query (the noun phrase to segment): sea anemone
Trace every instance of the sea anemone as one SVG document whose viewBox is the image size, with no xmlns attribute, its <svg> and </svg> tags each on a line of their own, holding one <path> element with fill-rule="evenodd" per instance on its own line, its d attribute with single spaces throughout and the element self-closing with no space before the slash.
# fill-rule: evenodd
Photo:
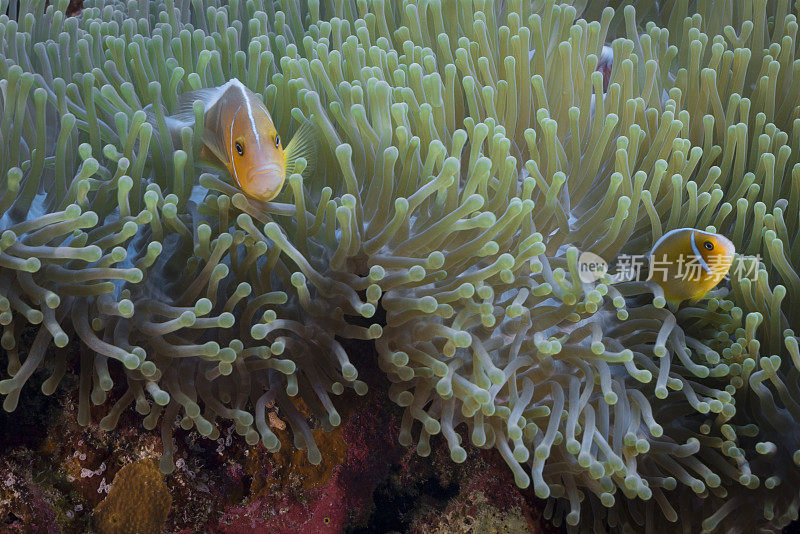
<svg viewBox="0 0 800 534">
<path fill-rule="evenodd" d="M 227 419 L 248 442 L 280 447 L 265 417 L 265 407 L 276 403 L 312 462 L 320 461 L 304 410 L 328 428 L 341 422 L 330 395 L 366 390 L 339 339 L 374 340 L 379 365 L 391 382 L 387 395 L 404 410 L 399 440 L 426 456 L 440 433 L 455 462 L 466 460 L 465 438 L 477 447 L 497 449 L 521 486 L 548 500 L 547 514 L 579 530 L 598 531 L 680 522 L 686 529 L 777 529 L 798 516 L 797 467 L 800 462 L 800 351 L 798 341 L 800 193 L 797 17 L 786 0 L 657 4 L 623 8 L 484 0 L 270 2 L 136 2 L 87 5 L 78 18 L 65 18 L 66 3 L 20 2 L 19 8 L 0 1 L 0 118 L 2 235 L 0 239 L 0 316 L 10 379 L 0 382 L 5 410 L 14 410 L 20 390 L 38 367 L 54 368 L 42 391 L 53 394 L 72 356 L 80 354 L 80 423 L 89 422 L 89 403 L 102 404 L 114 384 L 111 366 L 123 369 L 128 387 L 99 424 L 113 429 L 121 412 L 134 402 L 149 429 L 161 422 L 165 450 L 161 471 L 171 471 L 174 423 L 213 438 Z M 234 77 L 263 97 L 279 131 L 289 133 L 308 120 L 317 127 L 320 161 L 312 175 L 293 174 L 276 202 L 255 203 L 221 176 L 194 170 L 202 126 L 184 130 L 179 148 L 163 133 L 179 92 L 221 84 Z M 606 274 L 587 282 L 579 274 L 581 253 L 609 260 L 645 253 L 667 230 L 692 227 L 725 234 L 739 251 L 730 279 L 699 302 L 668 309 L 660 286 L 650 281 L 620 281 Z M 596 70 L 605 43 L 614 51 L 610 78 Z M 152 103 L 157 120 L 148 122 L 142 108 Z M 731 514 L 745 502 L 756 513 Z"/>
</svg>

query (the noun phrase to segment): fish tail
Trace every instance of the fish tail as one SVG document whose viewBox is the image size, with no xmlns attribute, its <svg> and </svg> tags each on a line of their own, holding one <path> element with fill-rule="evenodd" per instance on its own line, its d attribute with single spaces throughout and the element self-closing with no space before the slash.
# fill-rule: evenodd
<svg viewBox="0 0 800 534">
<path fill-rule="evenodd" d="M 312 173 L 316 163 L 317 151 L 317 144 L 316 129 L 314 125 L 311 121 L 305 121 L 295 133 L 284 152 L 286 175 L 288 177 L 295 174 L 298 167 L 297 163 L 300 158 L 306 159 L 306 166 L 302 173 L 305 177 Z"/>
</svg>

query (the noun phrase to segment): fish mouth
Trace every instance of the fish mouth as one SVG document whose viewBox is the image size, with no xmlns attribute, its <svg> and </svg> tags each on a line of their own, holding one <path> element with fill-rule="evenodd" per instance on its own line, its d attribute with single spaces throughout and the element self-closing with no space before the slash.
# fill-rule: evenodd
<svg viewBox="0 0 800 534">
<path fill-rule="evenodd" d="M 269 201 L 276 197 L 282 188 L 285 180 L 285 175 L 279 165 L 269 165 L 248 176 L 248 187 L 246 192 L 258 199 L 264 201 Z"/>
<path fill-rule="evenodd" d="M 269 173 L 283 173 L 283 169 L 278 163 L 273 163 L 262 166 L 254 175 Z"/>
</svg>

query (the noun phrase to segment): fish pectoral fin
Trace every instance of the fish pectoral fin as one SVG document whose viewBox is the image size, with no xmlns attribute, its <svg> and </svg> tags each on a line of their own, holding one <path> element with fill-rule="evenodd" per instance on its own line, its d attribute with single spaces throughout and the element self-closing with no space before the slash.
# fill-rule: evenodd
<svg viewBox="0 0 800 534">
<path fill-rule="evenodd" d="M 203 143 L 204 145 L 203 150 L 213 155 L 217 161 L 221 163 L 223 168 L 227 168 L 226 165 L 229 161 L 229 157 L 226 154 L 224 143 L 221 135 L 216 132 L 209 129 L 205 128 L 203 132 Z"/>
<path fill-rule="evenodd" d="M 302 174 L 307 176 L 315 168 L 317 153 L 317 131 L 315 125 L 309 121 L 305 121 L 295 133 L 284 152 L 285 165 L 287 177 L 296 173 L 296 168 L 297 160 L 301 158 L 306 159 L 306 166 Z"/>
<path fill-rule="evenodd" d="M 227 173 L 227 168 L 223 162 L 218 158 L 214 152 L 210 150 L 207 146 L 203 145 L 199 157 L 199 163 L 206 165 L 219 171 Z"/>
</svg>

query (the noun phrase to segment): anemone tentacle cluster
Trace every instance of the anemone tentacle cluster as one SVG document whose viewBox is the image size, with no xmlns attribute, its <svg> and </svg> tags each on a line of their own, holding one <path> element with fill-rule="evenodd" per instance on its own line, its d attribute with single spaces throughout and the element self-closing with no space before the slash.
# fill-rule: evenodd
<svg viewBox="0 0 800 534">
<path fill-rule="evenodd" d="M 0 382 L 6 411 L 14 411 L 20 391 L 37 368 L 53 369 L 41 391 L 53 394 L 72 357 L 80 358 L 80 421 L 88 424 L 90 404 L 103 404 L 121 368 L 126 388 L 99 425 L 109 430 L 132 403 L 149 429 L 162 425 L 164 473 L 172 470 L 174 425 L 214 438 L 228 419 L 249 444 L 281 447 L 264 414 L 276 403 L 312 462 L 322 459 L 306 421 L 307 408 L 325 428 L 341 422 L 332 399 L 349 387 L 362 395 L 367 389 L 338 339 L 374 340 L 379 365 L 391 382 L 387 395 L 404 410 L 399 440 L 426 456 L 440 434 L 456 463 L 466 460 L 466 444 L 497 449 L 521 486 L 548 500 L 547 514 L 579 531 L 658 529 L 679 521 L 686 529 L 776 529 L 797 518 L 800 417 L 800 275 L 800 91 L 797 8 L 786 0 L 682 3 L 613 9 L 605 4 L 474 0 L 386 1 L 88 2 L 78 17 L 66 18 L 67 1 L 0 1 L 0 231 L 0 321 L 8 378 Z M 195 170 L 204 121 L 184 130 L 175 147 L 164 123 L 181 91 L 222 84 L 234 77 L 262 97 L 282 134 L 309 120 L 318 128 L 320 163 L 309 177 L 293 173 L 276 202 L 255 203 L 220 176 Z M 587 251 L 606 259 L 646 253 L 664 232 L 688 226 L 726 234 L 740 251 L 730 280 L 701 301 L 670 310 L 657 283 L 601 278 L 588 283 L 579 276 L 579 256 Z M 607 85 L 597 67 L 602 47 L 610 41 L 614 62 Z M 763 504 L 745 517 L 732 512 L 746 502 Z M 157 118 L 149 123 L 143 108 L 152 103 Z"/>
</svg>

